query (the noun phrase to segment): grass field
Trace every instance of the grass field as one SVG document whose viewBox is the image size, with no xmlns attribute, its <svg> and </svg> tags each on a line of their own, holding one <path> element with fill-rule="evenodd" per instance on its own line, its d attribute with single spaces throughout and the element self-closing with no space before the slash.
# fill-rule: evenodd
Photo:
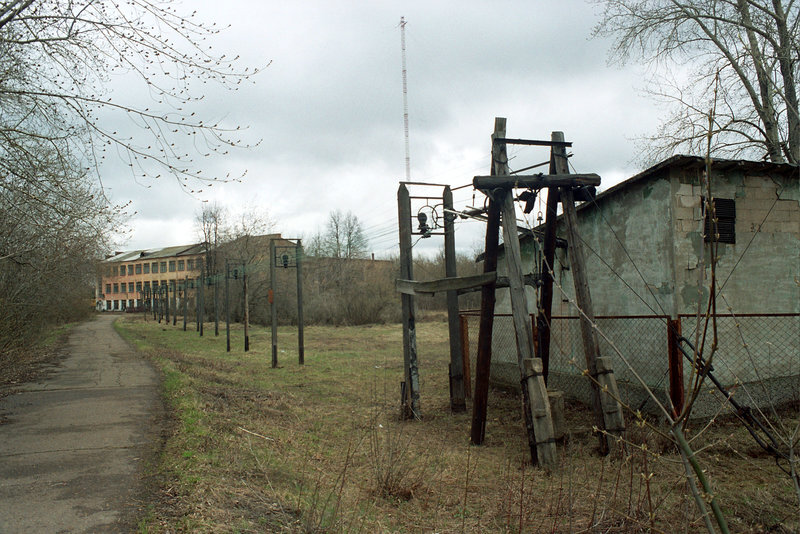
<svg viewBox="0 0 800 534">
<path fill-rule="evenodd" d="M 445 322 L 418 323 L 422 422 L 398 421 L 402 357 L 401 327 L 395 324 L 360 327 L 306 327 L 306 365 L 297 365 L 296 330 L 285 326 L 279 330 L 279 368 L 271 369 L 269 332 L 257 327 L 251 330 L 251 352 L 243 353 L 241 327 L 232 330 L 233 351 L 226 354 L 224 327 L 216 339 L 210 323 L 201 339 L 195 331 L 144 321 L 140 315 L 120 317 L 116 327 L 162 371 L 165 399 L 172 415 L 161 456 L 152 468 L 154 499 L 140 525 L 141 532 L 696 532 L 706 529 L 688 490 L 683 464 L 669 440 L 647 426 L 630 425 L 627 448 L 608 457 L 598 456 L 588 407 L 567 405 L 568 439 L 559 446 L 560 470 L 550 475 L 530 465 L 518 396 L 491 390 L 486 443 L 478 448 L 469 445 L 470 415 L 449 413 L 447 327 Z M 734 420 L 728 420 L 689 433 L 733 532 L 793 532 L 798 526 L 798 501 L 790 480 Z"/>
</svg>

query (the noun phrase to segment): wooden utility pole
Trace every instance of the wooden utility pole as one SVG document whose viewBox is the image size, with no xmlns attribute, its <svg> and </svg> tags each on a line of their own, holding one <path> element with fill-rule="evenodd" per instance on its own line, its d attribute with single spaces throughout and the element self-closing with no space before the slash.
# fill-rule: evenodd
<svg viewBox="0 0 800 534">
<path fill-rule="evenodd" d="M 164 287 L 165 291 L 165 324 L 169 325 L 170 321 L 170 300 L 169 281 Z"/>
<path fill-rule="evenodd" d="M 299 365 L 304 365 L 304 331 L 303 308 L 303 299 L 302 288 L 303 290 L 302 275 L 303 249 L 301 240 L 298 238 L 295 251 L 296 255 L 297 298 L 298 342 L 298 361 Z"/>
<path fill-rule="evenodd" d="M 242 264 L 243 278 L 243 292 L 244 314 L 244 351 L 249 352 L 249 308 L 248 295 L 247 272 L 245 264 Z"/>
<path fill-rule="evenodd" d="M 213 296 L 214 300 L 214 310 L 215 332 L 215 337 L 219 337 L 219 302 L 218 304 L 219 297 L 218 284 L 219 278 L 218 257 L 215 249 L 214 256 L 214 274 L 212 278 L 213 282 L 214 292 Z"/>
<path fill-rule="evenodd" d="M 273 296 L 271 303 L 270 301 L 271 321 L 271 326 L 272 368 L 277 368 L 278 366 L 277 312 L 277 308 L 274 299 L 276 284 L 276 272 L 275 268 L 276 260 L 276 248 L 275 241 L 271 239 L 270 244 L 270 290 Z"/>
<path fill-rule="evenodd" d="M 557 215 L 557 210 L 559 202 L 559 188 L 550 186 L 548 193 L 544 234 L 542 265 L 540 271 L 542 275 L 542 287 L 540 293 L 539 310 L 537 316 L 538 356 L 542 361 L 544 379 L 546 384 L 549 376 L 549 361 L 551 330 L 553 289 L 553 267 L 555 259 Z M 556 131 L 551 133 L 551 141 L 556 143 L 551 147 L 549 174 L 568 174 L 569 171 L 563 132 Z"/>
<path fill-rule="evenodd" d="M 473 398 L 473 412 L 471 432 L 471 442 L 476 445 L 482 444 L 485 437 L 485 431 L 491 361 L 491 351 L 496 293 L 496 283 L 492 282 L 483 286 L 481 292 L 481 305 L 478 346 L 475 374 L 475 392 Z M 484 255 L 484 273 L 496 272 L 499 243 L 500 205 L 495 198 L 495 194 L 502 194 L 502 190 L 495 190 L 488 193 L 489 200 Z M 492 136 L 492 160 L 490 166 L 490 175 L 497 175 L 496 162 L 501 161 L 501 155 L 498 151 L 501 145 L 495 145 L 494 138 L 505 138 L 506 119 L 497 117 L 495 121 L 495 127 Z M 505 152 L 505 145 L 501 146 Z"/>
<path fill-rule="evenodd" d="M 186 275 L 185 278 L 182 292 L 183 306 L 183 331 L 187 331 L 187 322 L 188 300 L 188 275 Z"/>
<path fill-rule="evenodd" d="M 204 263 L 201 266 L 200 294 L 199 303 L 199 312 L 198 316 L 199 326 L 199 335 L 202 337 L 204 333 L 204 316 L 205 308 L 204 293 L 206 278 L 206 267 Z"/>
<path fill-rule="evenodd" d="M 226 351 L 230 352 L 231 348 L 230 337 L 230 315 L 229 292 L 229 278 L 230 274 L 229 265 L 229 261 L 230 260 L 226 259 L 225 290 L 225 303 L 226 325 Z"/>
<path fill-rule="evenodd" d="M 172 281 L 173 289 L 173 326 L 177 326 L 178 304 L 178 293 L 177 295 L 178 288 L 177 279 Z"/>
<path fill-rule="evenodd" d="M 403 334 L 404 372 L 404 384 L 401 388 L 401 416 L 406 419 L 411 418 L 420 419 L 419 379 L 417 356 L 416 328 L 415 319 L 415 300 L 413 295 L 401 294 Z M 400 259 L 400 278 L 406 280 L 413 280 L 413 262 L 411 236 L 412 230 L 410 196 L 405 184 L 400 184 L 398 191 L 398 208 Z"/>
<path fill-rule="evenodd" d="M 451 411 L 456 412 L 466 412 L 464 371 L 463 367 L 462 342 L 459 330 L 459 303 L 457 290 L 449 290 L 447 294 L 448 321 L 450 349 L 450 373 Z M 446 186 L 443 193 L 445 274 L 448 278 L 457 276 L 457 267 L 455 245 L 455 235 L 454 224 L 455 216 L 452 212 L 453 208 L 453 197 L 450 187 Z"/>
</svg>

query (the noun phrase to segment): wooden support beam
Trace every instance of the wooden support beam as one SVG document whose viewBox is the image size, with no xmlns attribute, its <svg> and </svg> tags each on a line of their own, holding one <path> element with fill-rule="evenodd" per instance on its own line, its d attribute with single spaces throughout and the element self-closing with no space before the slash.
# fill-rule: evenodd
<svg viewBox="0 0 800 534">
<path fill-rule="evenodd" d="M 562 188 L 560 194 L 568 232 L 569 252 L 571 260 L 571 271 L 575 289 L 576 303 L 581 313 L 580 322 L 582 338 L 587 368 L 591 377 L 592 401 L 595 418 L 595 426 L 603 432 L 599 437 L 601 454 L 607 454 L 610 450 L 610 437 L 606 433 L 611 432 L 618 433 L 625 423 L 618 423 L 617 419 L 622 420 L 622 408 L 616 400 L 619 417 L 610 418 L 607 414 L 611 411 L 608 405 L 604 407 L 600 392 L 600 387 L 597 382 L 598 374 L 598 368 L 597 361 L 600 356 L 598 339 L 594 327 L 594 313 L 586 270 L 585 259 L 581 242 L 578 233 L 577 213 L 575 208 L 572 189 Z"/>
<path fill-rule="evenodd" d="M 567 187 L 596 186 L 601 183 L 601 179 L 599 175 L 593 173 L 591 174 L 571 174 L 567 175 L 555 174 L 543 175 L 545 174 L 525 175 L 497 176 L 475 176 L 473 179 L 473 185 L 476 189 L 485 190 L 491 190 L 497 188 L 528 188 L 539 189 L 547 187 Z"/>
<path fill-rule="evenodd" d="M 471 442 L 476 445 L 482 444 L 485 436 L 487 409 L 494 313 L 496 297 L 494 282 L 483 286 L 481 294 L 481 306 L 478 345 L 475 372 L 475 392 L 473 396 L 473 407 L 471 431 Z M 490 192 L 489 199 L 484 254 L 484 273 L 496 272 L 499 243 L 500 205 Z M 497 167 L 502 165 L 507 175 L 508 170 L 505 144 L 492 146 L 492 160 L 490 170 L 491 174 L 498 174 Z M 492 138 L 504 138 L 506 119 L 497 117 L 495 121 L 494 131 Z"/>
<path fill-rule="evenodd" d="M 404 384 L 401 388 L 402 395 L 401 412 L 401 417 L 405 419 L 420 419 L 419 392 L 419 378 L 418 369 L 414 296 L 407 294 L 401 294 L 403 334 L 404 372 Z M 407 187 L 402 183 L 398 190 L 398 211 L 400 255 L 400 274 L 403 279 L 413 281 L 413 264 L 411 236 L 412 232 L 411 221 L 411 205 Z"/>
<path fill-rule="evenodd" d="M 523 281 L 524 284 L 531 287 L 538 287 L 540 283 L 539 277 L 531 273 L 524 274 Z M 504 288 L 509 287 L 509 281 L 507 276 L 497 276 L 495 282 L 495 288 Z M 481 287 L 471 287 L 457 290 L 459 295 L 481 290 Z"/>
<path fill-rule="evenodd" d="M 451 412 L 466 412 L 465 386 L 460 334 L 459 329 L 459 304 L 458 293 L 456 289 L 447 290 L 448 323 L 450 354 L 450 372 Z M 444 211 L 444 238 L 445 276 L 449 278 L 457 278 L 457 263 L 455 241 L 454 214 Z M 442 194 L 443 209 L 453 211 L 453 197 L 450 187 L 446 186 Z"/>
<path fill-rule="evenodd" d="M 517 358 L 525 409 L 525 420 L 532 461 L 550 470 L 556 469 L 556 453 L 549 404 L 543 378 L 540 359 L 534 360 L 535 352 L 530 314 L 523 281 L 521 251 L 516 225 L 516 216 L 513 196 L 510 191 L 505 191 L 502 201 L 503 232 L 506 264 L 509 282 L 509 289 L 517 352 Z"/>
<path fill-rule="evenodd" d="M 432 295 L 438 292 L 463 290 L 474 288 L 479 288 L 497 280 L 496 272 L 492 272 L 469 276 L 437 279 L 436 280 L 422 281 L 395 279 L 395 290 L 400 293 L 408 295 Z"/>
<path fill-rule="evenodd" d="M 542 284 L 537 319 L 537 331 L 538 335 L 537 354 L 542 361 L 544 379 L 547 384 L 549 373 L 550 331 L 552 312 L 553 286 L 553 273 L 555 257 L 555 251 L 558 239 L 556 235 L 557 220 L 558 216 L 557 211 L 559 200 L 559 189 L 554 187 L 548 189 L 543 244 L 543 255 L 541 268 L 542 278 Z M 558 175 L 569 174 L 568 162 L 565 148 L 555 144 L 551 150 L 549 173 Z M 565 140 L 563 132 L 556 131 L 551 133 L 551 139 L 556 142 Z"/>
</svg>

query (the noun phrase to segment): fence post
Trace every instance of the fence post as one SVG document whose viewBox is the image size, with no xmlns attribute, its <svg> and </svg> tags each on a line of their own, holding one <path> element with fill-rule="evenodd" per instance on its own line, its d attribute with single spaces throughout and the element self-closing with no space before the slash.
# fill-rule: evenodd
<svg viewBox="0 0 800 534">
<path fill-rule="evenodd" d="M 685 394 L 684 389 L 683 360 L 679 345 L 679 339 L 681 335 L 681 325 L 680 316 L 675 319 L 667 318 L 668 361 L 669 373 L 669 389 L 670 399 L 673 407 L 674 415 L 680 414 L 683 409 Z"/>
</svg>

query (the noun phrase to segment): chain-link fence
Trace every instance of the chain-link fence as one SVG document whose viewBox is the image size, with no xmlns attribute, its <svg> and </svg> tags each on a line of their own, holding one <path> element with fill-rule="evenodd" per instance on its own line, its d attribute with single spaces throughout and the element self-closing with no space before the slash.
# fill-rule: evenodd
<svg viewBox="0 0 800 534">
<path fill-rule="evenodd" d="M 714 374 L 721 383 L 732 390 L 739 401 L 752 407 L 777 405 L 800 399 L 800 314 L 718 316 L 717 327 L 719 343 L 713 362 Z M 596 317 L 601 354 L 611 358 L 622 401 L 631 408 L 653 413 L 658 410 L 634 374 L 634 370 L 665 406 L 669 406 L 669 337 L 667 316 L 645 316 Z M 582 374 L 586 366 L 578 317 L 553 317 L 551 325 L 551 343 L 548 388 L 563 391 L 568 397 L 589 403 L 591 388 L 589 379 Z M 491 383 L 500 387 L 518 389 L 520 379 L 512 317 L 508 314 L 497 314 L 494 319 L 492 347 Z M 698 418 L 728 409 L 723 398 L 707 380 L 692 412 Z M 478 311 L 463 312 L 462 324 L 467 331 L 470 368 L 475 369 L 479 324 Z M 697 322 L 694 316 L 679 316 L 682 335 L 694 343 Z M 684 381 L 687 391 L 691 386 L 692 364 L 684 358 Z"/>
</svg>

